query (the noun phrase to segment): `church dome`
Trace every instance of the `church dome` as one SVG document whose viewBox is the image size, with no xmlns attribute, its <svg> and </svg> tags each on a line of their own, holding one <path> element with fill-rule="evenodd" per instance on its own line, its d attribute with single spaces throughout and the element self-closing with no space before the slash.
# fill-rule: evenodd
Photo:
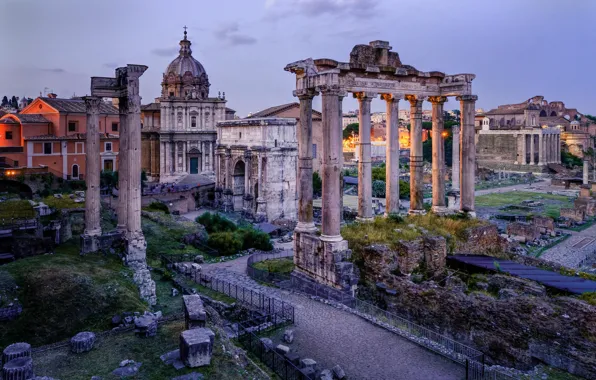
<svg viewBox="0 0 596 380">
<path fill-rule="evenodd" d="M 187 33 L 185 29 L 184 38 L 180 42 L 179 56 L 174 59 L 168 66 L 163 75 L 162 90 L 162 98 L 179 98 L 205 100 L 209 94 L 209 83 L 207 74 L 202 64 L 192 56 L 191 43 L 187 38 Z"/>
</svg>

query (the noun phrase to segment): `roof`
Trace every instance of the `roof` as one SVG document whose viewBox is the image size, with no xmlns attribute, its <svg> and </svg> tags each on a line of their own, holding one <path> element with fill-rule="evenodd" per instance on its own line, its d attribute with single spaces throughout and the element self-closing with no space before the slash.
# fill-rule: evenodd
<svg viewBox="0 0 596 380">
<path fill-rule="evenodd" d="M 72 99 L 54 98 L 40 97 L 40 99 L 55 109 L 60 112 L 77 113 L 86 113 L 86 108 L 84 100 L 80 99 Z M 119 110 L 110 103 L 102 102 L 100 106 L 100 114 L 112 114 L 119 115 Z"/>
<path fill-rule="evenodd" d="M 58 136 L 51 134 L 24 137 L 25 140 L 86 140 L 86 133 L 77 133 L 73 134 L 64 136 Z M 118 139 L 120 136 L 113 134 L 99 133 L 101 139 Z"/>
<path fill-rule="evenodd" d="M 520 114 L 524 114 L 525 109 L 523 108 L 511 109 L 513 108 L 497 108 L 484 113 L 484 115 L 507 115 Z"/>
<path fill-rule="evenodd" d="M 22 123 L 28 124 L 33 123 L 49 123 L 51 122 L 42 115 L 38 114 L 8 114 L 17 118 Z M 0 123 L 5 124 L 18 124 L 18 122 L 11 117 L 6 117 L 0 121 Z"/>
<path fill-rule="evenodd" d="M 160 104 L 158 103 L 153 102 L 146 105 L 142 105 L 141 107 L 141 111 L 159 111 L 160 109 Z"/>
<path fill-rule="evenodd" d="M 271 107 L 258 112 L 252 114 L 247 118 L 259 118 L 275 116 L 280 113 L 286 110 L 296 107 L 300 107 L 300 104 L 297 102 L 289 103 Z M 322 116 L 321 112 L 313 110 L 313 118 L 321 118 Z"/>
<path fill-rule="evenodd" d="M 228 107 L 225 108 L 226 113 L 233 113 L 237 112 L 235 110 Z"/>
</svg>

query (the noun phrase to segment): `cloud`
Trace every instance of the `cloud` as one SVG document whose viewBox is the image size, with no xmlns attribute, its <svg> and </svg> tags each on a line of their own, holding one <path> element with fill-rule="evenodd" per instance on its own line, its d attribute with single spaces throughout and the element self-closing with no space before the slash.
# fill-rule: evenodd
<svg viewBox="0 0 596 380">
<path fill-rule="evenodd" d="M 216 38 L 230 45 L 236 46 L 241 45 L 251 45 L 256 43 L 257 39 L 253 37 L 239 32 L 239 27 L 238 22 L 232 22 L 221 26 L 214 31 L 214 34 Z"/>
<path fill-rule="evenodd" d="M 360 19 L 365 18 L 372 18 L 375 14 L 380 0 L 266 0 L 265 5 L 266 13 L 265 20 L 273 21 L 293 15 L 297 15 L 309 17 L 316 17 L 326 15 L 341 17 L 356 18 Z"/>
<path fill-rule="evenodd" d="M 179 51 L 179 47 L 170 47 L 168 48 L 156 48 L 151 51 L 152 54 L 162 57 L 169 57 L 176 56 Z"/>
<path fill-rule="evenodd" d="M 54 73 L 64 73 L 67 71 L 61 68 L 41 68 L 40 70 L 42 71 Z"/>
</svg>

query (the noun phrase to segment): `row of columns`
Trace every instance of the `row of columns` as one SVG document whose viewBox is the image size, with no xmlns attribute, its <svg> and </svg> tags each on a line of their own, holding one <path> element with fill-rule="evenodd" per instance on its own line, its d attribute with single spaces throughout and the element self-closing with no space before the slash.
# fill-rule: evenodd
<svg viewBox="0 0 596 380">
<path fill-rule="evenodd" d="M 518 134 L 518 160 L 514 163 L 524 165 L 545 165 L 551 163 L 561 163 L 561 138 L 560 134 L 546 133 L 539 129 L 537 133 Z M 528 158 L 528 152 L 529 154 L 529 161 Z"/>
<path fill-rule="evenodd" d="M 322 208 L 321 241 L 341 241 L 340 224 L 342 211 L 340 175 L 342 167 L 342 149 L 341 102 L 346 93 L 337 86 L 321 86 L 323 119 Z M 298 224 L 296 229 L 301 232 L 315 232 L 312 207 L 312 99 L 318 93 L 310 88 L 294 92 L 300 101 L 300 126 L 298 132 L 298 175 L 300 183 L 298 190 Z M 461 191 L 461 211 L 474 213 L 475 153 L 475 137 L 474 120 L 476 95 L 458 96 L 461 106 L 461 118 L 462 134 L 459 138 L 459 128 L 454 128 L 454 155 L 459 154 L 454 161 L 454 188 Z M 353 95 L 359 102 L 359 133 L 360 137 L 358 171 L 358 218 L 363 221 L 372 219 L 372 177 L 370 135 L 371 131 L 370 104 L 376 93 L 358 92 Z M 390 214 L 399 212 L 399 147 L 398 124 L 399 100 L 405 96 L 396 94 L 380 94 L 387 104 L 386 213 Z M 405 95 L 411 106 L 410 155 L 410 213 L 420 214 L 424 213 L 423 198 L 422 105 L 426 97 Z M 443 107 L 446 96 L 430 96 L 429 100 L 433 106 L 433 211 L 440 212 L 446 208 L 444 179 L 445 167 Z"/>
<path fill-rule="evenodd" d="M 162 173 L 167 173 L 172 174 L 181 172 L 186 173 L 190 171 L 188 160 L 188 145 L 186 141 L 182 141 L 184 147 L 180 150 L 178 141 L 161 141 L 160 169 Z M 199 141 L 202 158 L 201 163 L 200 172 L 207 172 L 214 171 L 213 165 L 214 157 L 215 141 Z M 182 165 L 179 165 L 177 160 L 180 153 L 182 153 Z"/>
</svg>

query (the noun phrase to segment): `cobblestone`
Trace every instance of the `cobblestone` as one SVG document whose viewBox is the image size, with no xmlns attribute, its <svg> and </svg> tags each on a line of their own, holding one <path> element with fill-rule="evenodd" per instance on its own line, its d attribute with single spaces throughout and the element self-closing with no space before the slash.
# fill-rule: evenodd
<svg viewBox="0 0 596 380">
<path fill-rule="evenodd" d="M 582 231 L 578 232 L 571 231 L 572 236 L 553 247 L 544 251 L 540 257 L 545 260 L 557 263 L 572 268 L 577 268 L 584 259 L 596 256 L 596 224 Z"/>
</svg>

